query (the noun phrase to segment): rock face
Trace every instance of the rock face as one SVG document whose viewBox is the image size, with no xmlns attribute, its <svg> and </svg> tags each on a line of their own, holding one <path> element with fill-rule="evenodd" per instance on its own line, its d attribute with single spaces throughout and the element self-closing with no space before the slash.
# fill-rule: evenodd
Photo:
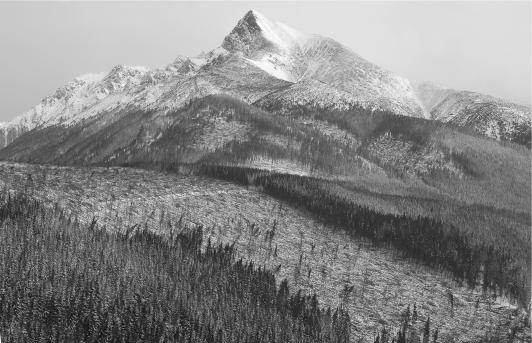
<svg viewBox="0 0 532 343">
<path fill-rule="evenodd" d="M 249 11 L 225 38 L 220 47 L 194 58 L 179 57 L 165 67 L 151 70 L 141 67 L 117 66 L 108 73 L 83 75 L 73 80 L 9 123 L 0 123 L 0 148 L 7 146 L 27 131 L 59 125 L 66 126 L 76 125 L 96 116 L 108 116 L 118 112 L 141 110 L 164 114 L 182 107 L 193 99 L 215 94 L 224 94 L 278 113 L 287 113 L 294 110 L 322 109 L 347 110 L 357 107 L 373 110 L 384 110 L 400 115 L 434 119 L 468 127 L 494 138 L 514 140 L 524 144 L 530 129 L 530 109 L 488 96 L 470 92 L 461 92 L 437 87 L 429 84 L 413 85 L 406 79 L 385 70 L 367 61 L 346 47 L 332 39 L 313 34 L 302 33 L 283 24 L 272 21 L 256 11 Z"/>
</svg>

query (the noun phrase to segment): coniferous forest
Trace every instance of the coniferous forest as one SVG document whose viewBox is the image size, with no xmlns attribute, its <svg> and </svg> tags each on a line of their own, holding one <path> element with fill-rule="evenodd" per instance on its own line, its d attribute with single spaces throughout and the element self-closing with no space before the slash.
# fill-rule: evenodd
<svg viewBox="0 0 532 343">
<path fill-rule="evenodd" d="M 141 226 L 123 227 L 121 232 L 109 233 L 95 221 L 88 229 L 62 213 L 60 209 L 46 209 L 32 200 L 19 196 L 4 198 L 3 226 L 27 232 L 4 240 L 6 275 L 2 304 L 3 322 L 0 334 L 6 341 L 116 341 L 317 342 L 352 342 L 356 327 L 345 308 L 322 308 L 317 303 L 318 298 L 274 278 L 275 273 L 235 259 L 235 247 L 211 246 L 201 239 L 202 233 L 170 222 L 168 235 L 157 236 Z M 184 118 L 192 123 L 171 126 L 152 144 L 143 144 L 144 140 L 157 135 L 159 131 L 141 125 L 133 145 L 113 151 L 111 160 L 79 162 L 83 167 L 116 165 L 224 180 L 255 189 L 295 208 L 301 208 L 321 222 L 342 229 L 355 239 L 369 239 L 375 246 L 391 250 L 403 260 L 424 265 L 491 299 L 506 297 L 521 311 L 529 313 L 530 285 L 530 249 L 517 234 L 506 237 L 498 244 L 487 238 L 493 232 L 454 226 L 451 222 L 424 215 L 386 213 L 354 200 L 347 190 L 357 185 L 343 185 L 340 179 L 299 175 L 246 167 L 242 164 L 257 154 L 279 159 L 287 158 L 323 171 L 336 164 L 347 170 L 357 165 L 358 160 L 343 164 L 352 151 L 351 145 L 317 133 L 313 128 L 289 118 L 275 117 L 258 109 L 224 97 L 210 97 L 189 103 Z M 419 151 L 442 124 L 353 109 L 352 116 L 331 112 L 315 114 L 315 118 L 330 122 L 362 139 L 392 135 L 415 143 Z M 210 120 L 227 111 L 230 121 L 246 120 L 255 123 L 261 132 L 295 137 L 301 142 L 294 151 L 283 150 L 259 137 L 244 142 L 230 141 L 221 149 L 195 155 L 194 149 L 184 148 L 198 135 L 196 121 Z M 382 321 L 382 330 L 373 337 L 376 342 L 416 342 L 421 337 L 428 342 L 444 341 L 436 329 L 442 324 L 423 317 L 423 323 L 402 305 L 391 310 L 403 314 L 401 327 L 389 327 Z M 444 149 L 445 154 L 468 179 L 486 172 L 481 166 L 484 156 Z M 508 324 L 509 333 L 484 338 L 489 341 L 511 341 L 518 331 L 530 324 Z M 103 132 L 100 142 L 117 137 L 123 126 L 135 132 L 133 125 L 117 125 L 114 132 Z M 33 177 L 28 173 L 28 193 L 32 192 Z M 401 175 L 406 171 L 387 169 L 389 175 Z M 366 133 L 357 133 L 358 128 L 374 127 Z M 451 293 L 449 300 L 452 315 L 455 300 Z M 507 249 L 513 241 L 524 246 Z M 61 232 L 50 236 L 42 236 L 42 232 Z M 39 246 L 37 252 L 24 244 Z M 42 187 L 48 188 L 44 174 Z"/>
<path fill-rule="evenodd" d="M 0 272 L 2 276 L 0 287 L 0 328 L 4 342 L 331 342 L 339 343 L 350 342 L 351 327 L 349 315 L 342 307 L 335 309 L 321 307 L 316 298 L 291 289 L 287 281 L 277 282 L 272 272 L 236 259 L 233 246 L 214 246 L 209 242 L 204 242 L 201 228 L 189 229 L 180 222 L 168 222 L 164 234 L 156 234 L 136 225 L 113 233 L 99 227 L 95 220 L 87 228 L 57 207 L 47 207 L 24 195 L 3 191 L 0 200 Z M 414 303 L 413 308 L 397 309 L 403 324 L 396 332 L 384 327 L 375 335 L 375 342 L 417 342 L 422 336 L 424 342 L 438 342 L 438 329 L 431 328 L 430 317 L 421 322 Z"/>
<path fill-rule="evenodd" d="M 163 237 L 139 228 L 124 228 L 123 232 L 108 233 L 93 223 L 88 227 L 82 227 L 75 219 L 67 217 L 58 209 L 47 209 L 26 197 L 3 193 L 0 207 L 1 247 L 0 329 L 5 342 L 273 342 L 347 342 L 349 335 L 349 316 L 341 309 L 321 309 L 315 297 L 304 296 L 290 289 L 286 281 L 276 286 L 275 278 L 271 272 L 234 259 L 233 249 L 229 246 L 213 246 L 207 242 L 202 250 L 202 229 L 187 230 L 178 223 L 168 223 L 168 231 Z"/>
<path fill-rule="evenodd" d="M 481 286 L 484 291 L 488 291 L 496 295 L 506 295 L 517 301 L 526 309 L 530 298 L 530 270 L 519 262 L 510 251 L 476 242 L 470 235 L 459 230 L 452 226 L 430 218 L 401 216 L 379 213 L 366 207 L 358 205 L 331 190 L 335 189 L 325 181 L 296 175 L 274 173 L 246 168 L 204 165 L 186 167 L 196 173 L 208 176 L 259 187 L 268 194 L 304 207 L 324 220 L 344 228 L 350 235 L 366 237 L 379 244 L 388 244 L 403 252 L 406 257 L 421 261 L 431 266 L 449 271 L 458 280 L 473 288 Z"/>
</svg>

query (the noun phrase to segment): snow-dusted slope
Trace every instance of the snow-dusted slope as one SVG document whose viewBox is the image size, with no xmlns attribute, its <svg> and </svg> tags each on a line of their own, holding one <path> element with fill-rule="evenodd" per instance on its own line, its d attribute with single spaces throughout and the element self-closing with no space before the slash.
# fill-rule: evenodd
<svg viewBox="0 0 532 343">
<path fill-rule="evenodd" d="M 87 74 L 76 78 L 62 87 L 58 88 L 54 93 L 44 98 L 38 105 L 27 111 L 10 122 L 0 125 L 0 146 L 4 146 L 10 143 L 17 137 L 23 133 L 37 127 L 50 120 L 59 120 L 78 113 L 87 102 L 87 97 L 92 96 L 92 92 L 89 90 L 91 86 L 103 79 L 104 74 Z"/>
<path fill-rule="evenodd" d="M 61 124 L 67 122 L 83 119 L 84 114 L 90 113 L 89 109 L 93 106 L 102 102 L 107 98 L 114 95 L 120 96 L 122 92 L 129 90 L 140 83 L 142 76 L 148 71 L 142 67 L 131 67 L 119 65 L 115 67 L 107 74 L 104 73 L 83 75 L 76 78 L 64 86 L 59 88 L 52 94 L 46 97 L 36 106 L 19 116 L 3 127 L 3 131 L 13 130 L 17 130 L 21 133 L 43 125 Z"/>
<path fill-rule="evenodd" d="M 302 47 L 313 37 L 312 35 L 304 34 L 283 24 L 271 21 L 257 11 L 249 11 L 238 23 L 229 35 L 225 37 L 222 47 L 231 52 L 236 53 L 242 53 L 245 57 L 247 61 L 278 78 L 291 82 L 297 82 L 300 78 L 304 67 L 302 64 L 304 61 L 301 52 Z"/>
<path fill-rule="evenodd" d="M 36 128 L 42 128 L 54 125 L 72 125 L 99 114 L 130 106 L 137 107 L 148 107 L 160 99 L 161 85 L 166 85 L 170 82 L 183 79 L 188 76 L 196 73 L 200 66 L 188 58 L 178 57 L 175 61 L 164 68 L 149 71 L 146 67 L 117 65 L 109 73 L 90 74 L 79 76 L 64 86 L 59 88 L 52 94 L 42 99 L 40 103 L 11 121 L 0 126 L 0 147 L 6 146 L 23 133 Z"/>
<path fill-rule="evenodd" d="M 358 98 L 351 93 L 339 90 L 323 82 L 315 80 L 302 80 L 280 90 L 271 93 L 257 101 L 255 105 L 267 110 L 284 114 L 311 110 L 315 108 L 329 110 L 348 110 L 361 104 Z"/>
<path fill-rule="evenodd" d="M 432 119 L 451 123 L 460 126 L 471 128 L 480 133 L 496 139 L 502 139 L 513 140 L 524 143 L 527 137 L 530 142 L 531 111 L 529 107 L 512 103 L 502 99 L 474 92 L 449 89 L 426 82 L 416 85 L 416 91 L 419 98 L 423 103 L 427 112 L 430 113 Z"/>
</svg>

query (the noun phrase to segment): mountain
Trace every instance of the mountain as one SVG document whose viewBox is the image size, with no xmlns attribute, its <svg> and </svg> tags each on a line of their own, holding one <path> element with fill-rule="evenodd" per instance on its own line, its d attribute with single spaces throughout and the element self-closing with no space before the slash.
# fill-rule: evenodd
<svg viewBox="0 0 532 343">
<path fill-rule="evenodd" d="M 253 262 L 260 266 L 266 251 L 251 243 L 261 241 L 272 252 L 274 235 L 282 263 L 270 266 L 286 274 L 291 284 L 302 285 L 332 306 L 345 306 L 364 315 L 352 317 L 356 336 L 374 340 L 377 330 L 402 327 L 394 302 L 402 308 L 417 303 L 419 315 L 440 329 L 439 341 L 477 341 L 496 326 L 506 338 L 519 311 L 512 304 L 527 307 L 530 297 L 530 150 L 524 135 L 495 135 L 497 139 L 522 143 L 502 142 L 486 136 L 485 121 L 509 122 L 512 117 L 501 110 L 509 103 L 491 97 L 446 89 L 428 84 L 416 84 L 376 66 L 330 38 L 302 33 L 250 10 L 216 48 L 195 57 L 180 56 L 166 66 L 156 69 L 118 65 L 108 73 L 79 77 L 18 118 L 0 127 L 6 146 L 0 149 L 0 160 L 33 163 L 32 167 L 6 162 L 0 183 L 38 194 L 75 209 L 90 222 L 96 215 L 122 222 L 115 210 L 129 207 L 133 216 L 162 225 L 193 213 L 192 220 L 234 242 L 242 238 L 247 244 L 238 249 L 258 256 Z M 241 221 L 249 222 L 249 234 L 231 225 Z M 253 233 L 258 222 L 270 241 Z M 530 116 L 526 107 L 514 112 L 515 118 Z M 314 228 L 302 217 L 329 224 Z M 394 261 L 383 265 L 378 254 Z M 160 169 L 169 173 L 147 172 L 140 169 Z M 287 211 L 299 214 L 286 222 Z M 491 297 L 496 294 L 509 297 L 501 300 Z M 320 264 L 308 265 L 310 256 Z M 167 218 L 167 210 L 179 216 Z M 152 215 L 150 206 L 161 212 Z"/>
<path fill-rule="evenodd" d="M 464 127 L 468 127 L 491 138 L 513 141 L 530 146 L 531 120 L 529 107 L 512 103 L 508 101 L 479 93 L 468 91 L 459 91 L 438 86 L 431 83 L 426 82 L 415 85 L 416 93 L 426 110 L 430 114 L 430 118 Z"/>
<path fill-rule="evenodd" d="M 151 70 L 141 67 L 117 66 L 108 73 L 90 74 L 78 77 L 42 100 L 38 105 L 8 123 L 0 124 L 0 148 L 9 145 L 25 132 L 59 126 L 67 128 L 79 125 L 91 118 L 100 117 L 103 126 L 116 120 L 113 116 L 118 112 L 147 111 L 163 115 L 180 109 L 192 100 L 215 94 L 223 94 L 278 114 L 301 113 L 324 110 L 345 111 L 360 107 L 371 111 L 383 111 L 406 116 L 435 119 L 455 125 L 468 127 L 496 139 L 512 140 L 524 144 L 530 144 L 530 109 L 482 94 L 455 91 L 425 84 L 413 84 L 406 79 L 376 66 L 332 39 L 318 35 L 302 33 L 283 24 L 272 21 L 256 11 L 249 11 L 224 39 L 220 47 L 193 58 L 179 57 L 167 66 Z"/>
<path fill-rule="evenodd" d="M 530 157 L 528 148 L 469 134 L 440 122 L 357 108 L 347 111 L 324 110 L 312 116 L 276 114 L 226 95 L 210 95 L 188 102 L 179 109 L 161 115 L 157 112 L 127 109 L 116 111 L 104 116 L 94 116 L 67 127 L 57 125 L 27 132 L 15 142 L 0 151 L 0 158 L 36 163 L 33 179 L 42 178 L 53 184 L 64 182 L 77 200 L 80 196 L 95 197 L 83 182 L 109 189 L 109 193 L 100 195 L 108 202 L 111 194 L 129 194 L 130 190 L 118 191 L 113 180 L 102 182 L 92 179 L 92 170 L 118 173 L 117 168 L 64 168 L 69 179 L 73 170 L 80 170 L 88 177 L 77 186 L 64 176 L 51 178 L 37 163 L 76 165 L 125 166 L 188 173 L 187 167 L 221 168 L 217 177 L 249 186 L 228 194 L 238 200 L 227 203 L 215 193 L 225 194 L 224 189 L 204 181 L 193 180 L 192 184 L 203 182 L 213 193 L 206 198 L 193 191 L 193 196 L 182 199 L 182 192 L 165 187 L 152 189 L 145 179 L 129 180 L 121 171 L 114 180 L 122 180 L 133 189 L 150 189 L 156 198 L 172 195 L 169 207 L 177 210 L 179 201 L 190 206 L 193 212 L 236 213 L 235 218 L 255 222 L 255 212 L 246 212 L 242 205 L 254 204 L 259 190 L 268 185 L 270 171 L 300 192 L 291 197 L 281 197 L 282 206 L 299 211 L 332 193 L 382 214 L 441 220 L 472 236 L 479 247 L 493 244 L 516 257 L 506 270 L 526 273 L 529 269 L 530 212 Z M 450 312 L 445 306 L 448 293 L 434 293 L 434 283 L 416 277 L 413 289 L 424 289 L 426 296 L 418 293 L 407 296 L 419 304 L 433 304 L 422 310 L 433 319 L 448 326 L 441 334 L 456 330 L 460 336 L 473 335 L 470 322 L 462 316 L 449 320 Z M 357 326 L 363 335 L 373 335 L 375 326 L 391 325 L 387 318 L 374 317 L 375 302 L 366 299 L 362 302 L 352 302 L 367 315 L 358 319 Z M 399 266 L 410 265 L 396 253 L 390 255 L 398 263 L 384 269 L 379 263 L 374 267 L 387 276 Z M 415 242 L 430 242 L 427 232 L 434 226 L 427 222 L 413 236 Z M 460 310 L 472 317 L 476 296 L 461 300 Z M 289 237 L 300 244 L 299 233 L 309 229 L 304 222 L 294 226 Z M 326 293 L 336 301 L 338 292 L 319 276 Z M 52 189 L 36 182 L 41 192 L 64 199 Z M 352 227 L 372 227 L 351 212 L 346 212 L 358 223 Z M 360 251 L 344 257 L 356 264 L 365 253 Z M 393 295 L 401 278 L 385 280 Z M 308 183 L 313 185 L 318 196 L 308 200 L 297 200 L 309 195 Z M 16 183 L 23 187 L 32 174 L 27 170 Z M 329 216 L 344 207 L 335 202 L 328 206 Z M 161 207 L 161 201 L 148 201 L 135 196 L 136 201 Z M 288 253 L 297 265 L 300 256 L 294 247 Z M 279 184 L 273 183 L 266 194 L 275 195 Z M 305 241 L 307 246 L 314 243 L 316 235 L 312 232 Z M 308 217 L 322 219 L 321 214 L 312 210 Z M 519 289 L 529 289 L 528 283 L 519 281 Z M 344 235 L 340 246 L 352 244 Z M 324 239 L 329 241 L 328 230 L 321 229 Z M 336 259 L 324 262 L 336 269 Z M 416 264 L 413 269 L 428 273 L 425 268 Z M 364 278 L 355 273 L 353 278 L 361 283 Z M 214 210 L 208 205 L 214 201 L 220 205 Z M 269 212 L 272 221 L 279 218 L 275 212 Z M 330 231 L 338 231 L 336 218 Z M 382 297 L 382 288 L 371 289 Z M 438 276 L 447 286 L 450 279 Z M 433 311 L 444 313 L 441 318 L 433 315 Z M 247 192 L 253 193 L 251 199 L 242 195 Z M 460 240 L 451 246 L 464 246 Z M 429 256 L 448 256 L 430 252 Z M 145 216 L 150 212 L 144 210 L 138 215 Z M 286 239 L 281 231 L 275 236 Z M 217 226 L 227 222 L 213 221 Z M 340 283 L 346 285 L 343 273 Z M 92 212 L 88 210 L 83 213 L 90 217 Z M 6 168 L 6 176 L 14 172 Z M 382 237 L 396 237 L 392 233 Z M 195 205 L 188 204 L 192 197 Z"/>
<path fill-rule="evenodd" d="M 119 65 L 115 67 L 107 74 L 103 73 L 82 75 L 58 89 L 52 94 L 46 97 L 37 105 L 8 123 L 0 124 L 0 135 L 3 139 L 4 146 L 9 144 L 17 137 L 26 132 L 39 127 L 55 125 L 66 125 L 81 120 L 85 117 L 103 110 L 106 110 L 113 106 L 113 103 L 126 101 L 125 96 L 132 87 L 139 84 L 142 76 L 148 71 L 142 67 L 131 67 Z"/>
<path fill-rule="evenodd" d="M 349 98 L 348 103 L 392 110 L 400 114 L 422 116 L 422 108 L 413 94 L 413 90 L 406 79 L 392 74 L 368 62 L 333 40 L 316 35 L 306 35 L 279 23 L 272 22 L 256 11 L 249 11 L 217 49 L 194 58 L 180 57 L 164 68 L 150 70 L 140 67 L 117 66 L 107 74 L 80 76 L 41 101 L 38 105 L 13 120 L 0 126 L 0 144 L 7 145 L 22 133 L 38 127 L 54 125 L 68 125 L 88 117 L 126 107 L 155 109 L 162 112 L 178 108 L 191 99 L 211 94 L 226 93 L 247 102 L 254 102 L 275 91 L 280 91 L 302 81 L 307 94 L 312 94 L 315 103 L 330 107 L 337 107 L 336 97 L 330 97 L 330 93 L 344 94 Z M 284 90 L 297 98 L 300 86 Z M 323 94 L 324 84 L 329 90 Z"/>
<path fill-rule="evenodd" d="M 329 38 L 301 33 L 283 24 L 270 21 L 258 12 L 250 11 L 244 17 L 224 40 L 222 47 L 233 53 L 242 53 L 246 60 L 267 72 L 279 78 L 296 84 L 302 82 L 313 80 L 321 82 L 331 87 L 339 93 L 348 93 L 358 103 L 364 106 L 390 110 L 399 114 L 423 117 L 423 111 L 408 80 L 393 74 L 365 60 L 341 44 Z M 309 87 L 314 83 L 306 83 L 307 92 L 320 99 L 322 95 L 321 86 Z M 325 103 L 330 99 L 324 97 Z"/>
</svg>

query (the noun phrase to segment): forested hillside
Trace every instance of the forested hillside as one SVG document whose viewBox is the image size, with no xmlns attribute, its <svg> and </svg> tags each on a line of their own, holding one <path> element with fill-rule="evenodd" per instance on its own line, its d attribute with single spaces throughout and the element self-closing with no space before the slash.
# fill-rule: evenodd
<svg viewBox="0 0 532 343">
<path fill-rule="evenodd" d="M 483 240 L 440 221 L 424 217 L 415 218 L 378 213 L 365 206 L 359 205 L 333 191 L 335 187 L 322 180 L 287 174 L 274 174 L 264 171 L 231 167 L 205 166 L 191 166 L 199 174 L 237 182 L 261 188 L 267 193 L 279 198 L 304 207 L 324 220 L 342 227 L 354 236 L 368 237 L 377 243 L 389 244 L 404 252 L 406 257 L 418 259 L 432 266 L 445 269 L 472 288 L 481 285 L 483 289 L 497 295 L 505 295 L 518 301 L 525 309 L 530 299 L 530 268 L 526 261 L 531 259 L 530 250 L 523 252 L 483 243 Z"/>
<path fill-rule="evenodd" d="M 125 227 L 118 232 L 111 233 L 99 227 L 95 219 L 87 228 L 72 217 L 68 217 L 58 207 L 48 208 L 26 196 L 3 191 L 0 200 L 0 246 L 2 285 L 0 292 L 0 329 L 5 342 L 37 341 L 58 342 L 72 341 L 89 342 L 113 341 L 188 342 L 350 342 L 350 317 L 342 307 L 334 310 L 321 308 L 315 296 L 307 296 L 290 289 L 285 279 L 278 288 L 273 273 L 235 259 L 233 246 L 214 246 L 209 242 L 203 243 L 202 229 L 188 229 L 180 223 L 167 222 L 165 232 L 153 233 L 139 226 Z M 384 329 L 374 338 L 379 342 L 414 342 L 423 337 L 425 341 L 437 342 L 438 329 L 431 329 L 430 319 L 420 323 L 416 309 L 409 306 L 402 314 L 403 324 L 397 333 Z"/>
<path fill-rule="evenodd" d="M 13 192 L 29 194 L 48 208 L 55 208 L 66 217 L 79 218 L 79 230 L 85 230 L 95 224 L 111 234 L 131 230 L 148 231 L 167 235 L 170 223 L 176 227 L 203 228 L 203 247 L 210 240 L 214 246 L 231 244 L 235 257 L 262 269 L 270 270 L 275 277 L 277 286 L 286 278 L 292 291 L 301 289 L 301 295 L 310 296 L 315 295 L 324 308 L 344 308 L 351 319 L 351 340 L 370 342 L 384 329 L 390 333 L 396 333 L 404 324 L 404 312 L 410 304 L 410 314 L 417 303 L 416 333 L 420 335 L 429 316 L 432 330 L 438 329 L 438 341 L 445 342 L 461 337 L 470 341 L 493 339 L 498 342 L 507 340 L 510 330 L 522 341 L 527 339 L 526 312 L 508 303 L 505 297 L 494 297 L 491 288 L 483 292 L 480 281 L 476 289 L 471 289 L 447 270 L 411 257 L 386 240 L 375 240 L 343 225 L 340 219 L 337 224 L 325 216 L 319 217 L 304 209 L 305 203 L 276 200 L 266 188 L 254 183 L 252 171 L 241 171 L 241 175 L 250 174 L 247 187 L 209 178 L 126 168 L 79 168 L 1 163 L 0 168 L 0 184 Z M 365 213 L 378 219 L 394 218 L 351 205 L 360 215 Z M 268 175 L 263 171 L 253 171 L 263 182 Z M 301 181 L 288 183 L 301 186 L 301 191 L 310 187 Z M 285 188 L 284 195 L 301 194 L 290 188 Z M 272 176 L 272 180 L 282 181 L 290 176 Z M 378 224 L 375 231 L 384 232 Z M 330 193 L 323 202 L 331 201 Z"/>
</svg>

